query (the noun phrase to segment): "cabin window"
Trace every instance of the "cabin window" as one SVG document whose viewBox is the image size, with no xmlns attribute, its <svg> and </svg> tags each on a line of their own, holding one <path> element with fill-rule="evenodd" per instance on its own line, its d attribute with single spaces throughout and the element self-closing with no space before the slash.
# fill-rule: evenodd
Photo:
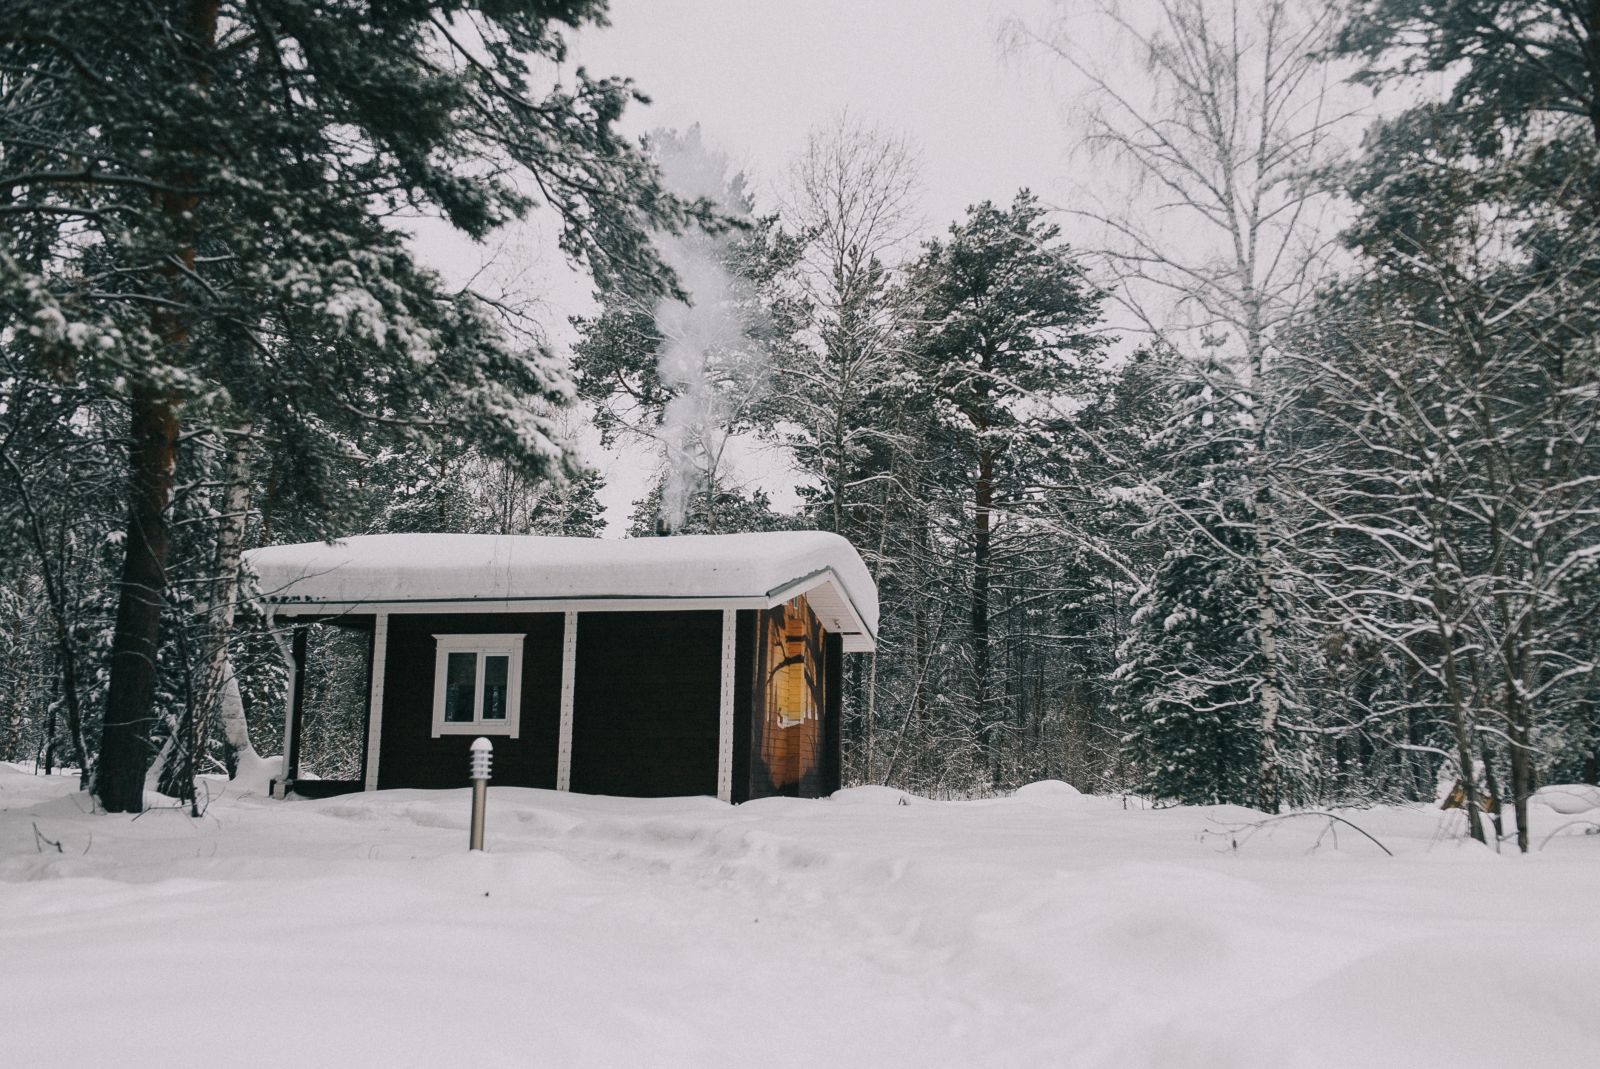
<svg viewBox="0 0 1600 1069">
<path fill-rule="evenodd" d="M 456 734 L 500 734 L 518 736 L 523 635 L 435 635 L 437 647 L 433 717 L 433 735 Z"/>
</svg>

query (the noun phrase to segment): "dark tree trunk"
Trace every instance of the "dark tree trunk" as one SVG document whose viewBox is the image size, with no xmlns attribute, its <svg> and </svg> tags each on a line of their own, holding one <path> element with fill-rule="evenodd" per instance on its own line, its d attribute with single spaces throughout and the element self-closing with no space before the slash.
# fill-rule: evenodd
<svg viewBox="0 0 1600 1069">
<path fill-rule="evenodd" d="M 111 812 L 141 812 L 144 783 L 152 756 L 150 734 L 153 718 L 161 614 L 170 541 L 166 512 L 172 488 L 178 420 L 171 402 L 142 389 L 131 402 L 130 507 L 119 602 L 111 654 L 110 676 L 96 791 L 102 807 Z"/>
<path fill-rule="evenodd" d="M 973 588 L 971 610 L 971 629 L 973 648 L 973 697 L 976 720 L 986 749 L 993 743 L 987 705 L 990 670 L 990 606 L 992 513 L 994 481 L 994 457 L 988 449 L 980 450 L 978 476 L 975 489 L 973 572 Z"/>
<path fill-rule="evenodd" d="M 48 711 L 44 750 L 44 773 L 47 777 L 52 774 L 55 763 L 55 741 L 57 729 L 57 712 L 55 702 L 51 701 Z M 60 680 L 58 676 L 51 690 L 60 685 Z M 20 721 L 20 715 L 13 717 L 15 721 Z M 20 706 L 17 712 L 20 714 Z"/>
<path fill-rule="evenodd" d="M 135 387 L 130 403 L 130 503 L 123 572 L 112 648 L 102 747 L 95 779 L 95 794 L 108 812 L 142 812 L 144 782 L 153 756 L 151 743 L 161 619 L 170 546 L 167 512 L 173 485 L 179 424 L 176 399 L 148 383 Z M 163 275 L 176 286 L 195 270 L 197 196 L 187 191 L 162 192 L 156 199 L 162 215 L 176 236 L 175 253 L 183 268 L 168 266 Z M 198 84 L 205 84 L 207 55 L 215 46 L 219 6 L 217 0 L 189 0 L 187 26 L 194 62 L 188 73 Z M 165 308 L 152 314 L 152 328 L 171 352 L 173 366 L 181 366 L 191 342 L 191 325 L 185 315 Z M 194 187 L 194 175 L 179 173 L 172 184 L 180 190 Z"/>
<path fill-rule="evenodd" d="M 1484 784 L 1488 792 L 1488 802 L 1487 809 L 1491 816 L 1497 842 L 1504 837 L 1502 814 L 1503 794 L 1499 785 L 1498 777 L 1494 770 L 1493 756 L 1487 742 L 1482 748 L 1482 760 L 1484 764 Z"/>
<path fill-rule="evenodd" d="M 1530 847 L 1530 836 L 1528 803 L 1533 791 L 1533 771 L 1531 757 L 1531 743 L 1526 723 L 1513 726 L 1511 733 L 1510 760 L 1511 765 L 1513 805 L 1517 823 L 1517 844 L 1520 852 L 1527 853 Z"/>
</svg>

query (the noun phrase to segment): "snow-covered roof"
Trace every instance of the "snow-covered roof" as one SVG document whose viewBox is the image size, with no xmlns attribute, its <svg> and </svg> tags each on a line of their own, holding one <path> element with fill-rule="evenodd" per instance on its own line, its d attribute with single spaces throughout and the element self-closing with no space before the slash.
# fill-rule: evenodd
<svg viewBox="0 0 1600 1069">
<path fill-rule="evenodd" d="M 860 556 L 847 540 L 829 532 L 805 531 L 611 540 L 586 538 L 452 534 L 391 534 L 354 536 L 336 541 L 265 547 L 245 553 L 264 599 L 282 614 L 340 611 L 456 611 L 454 602 L 467 611 L 580 608 L 584 611 L 684 607 L 770 607 L 803 593 L 826 628 L 843 636 L 846 652 L 870 651 L 875 645 L 878 622 L 877 588 Z"/>
</svg>

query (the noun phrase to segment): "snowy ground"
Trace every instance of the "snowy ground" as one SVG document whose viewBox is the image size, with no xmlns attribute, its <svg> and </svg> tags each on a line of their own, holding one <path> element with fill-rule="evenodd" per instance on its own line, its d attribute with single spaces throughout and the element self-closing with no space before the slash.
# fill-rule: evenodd
<svg viewBox="0 0 1600 1069">
<path fill-rule="evenodd" d="M 772 800 L 731 808 L 709 799 L 638 801 L 492 788 L 487 854 L 465 851 L 468 792 L 393 792 L 289 803 L 221 794 L 198 821 L 169 809 L 135 819 L 89 814 L 74 782 L 0 765 L 0 1063 L 15 1066 L 649 1066 L 808 1066 L 1359 1067 L 1600 1066 L 1600 838 L 1576 824 L 1525 859 L 1460 841 L 1458 816 L 1421 808 L 1346 813 L 1396 854 L 1392 859 L 1354 831 L 1299 817 L 1239 840 L 1226 829 L 1255 817 L 1233 809 L 1130 810 L 1047 782 L 994 802 L 933 802 L 869 787 L 822 802 Z M 1539 808 L 1543 829 L 1578 819 Z"/>
</svg>

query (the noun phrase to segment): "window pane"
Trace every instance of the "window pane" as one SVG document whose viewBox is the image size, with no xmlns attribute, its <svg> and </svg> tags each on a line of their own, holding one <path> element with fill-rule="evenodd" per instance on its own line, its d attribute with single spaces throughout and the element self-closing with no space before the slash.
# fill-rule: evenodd
<svg viewBox="0 0 1600 1069">
<path fill-rule="evenodd" d="M 445 693 L 445 721 L 449 723 L 471 723 L 474 719 L 475 680 L 477 654 L 473 652 L 452 652 L 448 654 Z"/>
<path fill-rule="evenodd" d="M 502 655 L 487 655 L 485 659 L 483 720 L 505 720 L 507 716 L 507 700 L 509 665 L 509 658 Z"/>
</svg>

